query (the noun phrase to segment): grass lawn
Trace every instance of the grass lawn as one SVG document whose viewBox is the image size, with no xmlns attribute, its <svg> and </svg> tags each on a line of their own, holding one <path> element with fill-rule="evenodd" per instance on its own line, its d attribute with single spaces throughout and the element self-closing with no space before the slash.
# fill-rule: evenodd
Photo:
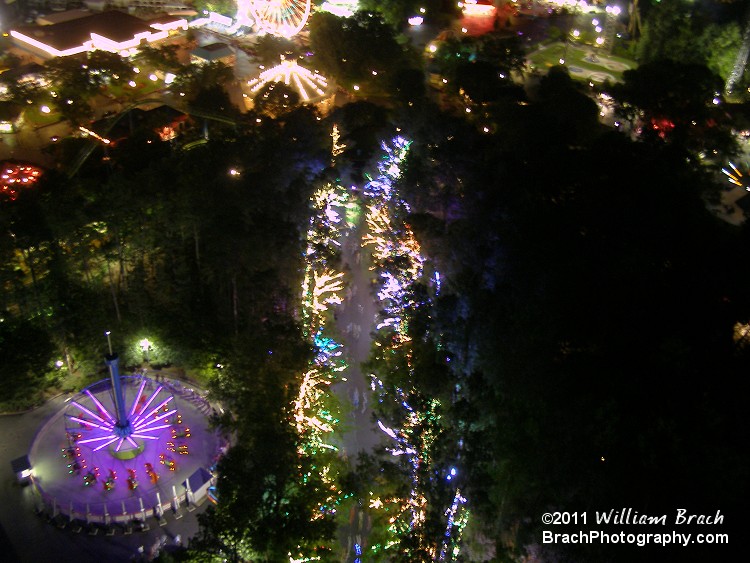
<svg viewBox="0 0 750 563">
<path fill-rule="evenodd" d="M 601 83 L 607 80 L 619 82 L 622 78 L 622 71 L 637 67 L 634 61 L 624 58 L 607 54 L 600 50 L 590 46 L 568 45 L 566 54 L 565 46 L 561 41 L 542 47 L 527 57 L 533 68 L 544 70 L 560 64 L 559 60 L 565 55 L 565 62 L 573 78 Z M 592 59 L 592 53 L 597 57 Z"/>
<path fill-rule="evenodd" d="M 38 106 L 34 105 L 26 108 L 24 112 L 24 118 L 26 122 L 36 127 L 40 127 L 52 124 L 58 122 L 62 119 L 61 115 L 53 109 L 50 113 L 43 113 L 39 110 Z"/>
<path fill-rule="evenodd" d="M 137 99 L 151 94 L 156 91 L 164 88 L 163 80 L 153 81 L 148 79 L 144 80 L 135 77 L 136 87 L 134 88 L 127 85 L 117 84 L 108 85 L 108 93 L 119 99 Z"/>
</svg>

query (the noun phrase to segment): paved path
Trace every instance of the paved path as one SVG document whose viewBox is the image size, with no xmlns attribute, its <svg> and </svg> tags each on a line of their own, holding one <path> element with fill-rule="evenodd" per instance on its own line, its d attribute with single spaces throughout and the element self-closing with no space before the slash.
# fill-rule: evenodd
<svg viewBox="0 0 750 563">
<path fill-rule="evenodd" d="M 370 288 L 371 273 L 368 268 L 370 255 L 360 246 L 365 227 L 361 224 L 342 241 L 342 260 L 349 272 L 349 284 L 344 296 L 344 301 L 337 311 L 337 327 L 342 336 L 342 341 L 349 366 L 342 374 L 348 381 L 337 384 L 334 389 L 344 404 L 351 404 L 351 414 L 344 423 L 348 430 L 343 435 L 344 452 L 353 464 L 359 451 L 371 452 L 380 441 L 382 433 L 377 430 L 373 422 L 371 404 L 371 393 L 369 378 L 361 369 L 361 363 L 368 359 L 372 342 L 371 333 L 375 327 L 376 304 Z"/>
<path fill-rule="evenodd" d="M 361 248 L 362 238 L 366 230 L 363 213 L 356 228 L 341 240 L 342 261 L 348 272 L 349 285 L 345 291 L 344 300 L 337 310 L 337 327 L 342 336 L 342 341 L 349 366 L 342 374 L 347 380 L 333 387 L 345 407 L 350 407 L 349 417 L 342 421 L 346 430 L 341 438 L 343 445 L 342 452 L 354 467 L 358 452 L 371 453 L 381 441 L 383 434 L 375 425 L 372 408 L 372 394 L 368 374 L 362 371 L 361 364 L 369 358 L 372 341 L 371 333 L 376 329 L 377 300 L 371 293 L 372 274 L 369 269 L 370 259 L 367 250 Z M 340 530 L 342 543 L 346 550 L 345 562 L 359 561 L 358 556 L 367 545 L 367 536 L 371 528 L 371 520 L 366 508 L 360 505 L 351 507 L 348 525 Z"/>
</svg>

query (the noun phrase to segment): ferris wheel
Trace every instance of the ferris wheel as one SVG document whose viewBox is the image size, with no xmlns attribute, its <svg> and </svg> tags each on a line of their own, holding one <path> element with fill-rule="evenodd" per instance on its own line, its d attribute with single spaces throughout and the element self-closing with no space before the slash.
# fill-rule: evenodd
<svg viewBox="0 0 750 563">
<path fill-rule="evenodd" d="M 311 5 L 311 0 L 251 0 L 251 9 L 259 27 L 268 33 L 289 38 L 298 33 L 306 23 L 310 13 Z"/>
</svg>

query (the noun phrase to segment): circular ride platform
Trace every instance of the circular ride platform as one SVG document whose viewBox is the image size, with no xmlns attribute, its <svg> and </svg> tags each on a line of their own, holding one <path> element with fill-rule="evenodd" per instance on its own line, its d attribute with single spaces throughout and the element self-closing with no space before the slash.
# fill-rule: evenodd
<svg viewBox="0 0 750 563">
<path fill-rule="evenodd" d="M 29 454 L 35 486 L 53 515 L 60 515 L 66 519 L 105 524 L 142 521 L 151 516 L 159 517 L 168 510 L 176 510 L 187 503 L 199 502 L 205 497 L 211 478 L 210 470 L 216 463 L 227 444 L 208 423 L 212 408 L 204 394 L 192 387 L 170 379 L 157 380 L 138 374 L 120 377 L 128 423 L 124 430 L 120 424 L 111 380 L 103 380 L 88 387 L 69 400 L 66 406 L 47 421 L 37 434 Z"/>
</svg>

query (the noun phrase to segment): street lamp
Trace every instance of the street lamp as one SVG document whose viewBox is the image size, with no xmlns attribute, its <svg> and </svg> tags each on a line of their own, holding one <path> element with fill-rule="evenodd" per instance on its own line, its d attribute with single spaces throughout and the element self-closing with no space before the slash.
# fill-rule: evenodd
<svg viewBox="0 0 750 563">
<path fill-rule="evenodd" d="M 149 352 L 152 348 L 151 347 L 151 343 L 146 337 L 139 342 L 139 344 L 144 355 L 145 361 L 147 364 L 149 361 Z"/>
</svg>

